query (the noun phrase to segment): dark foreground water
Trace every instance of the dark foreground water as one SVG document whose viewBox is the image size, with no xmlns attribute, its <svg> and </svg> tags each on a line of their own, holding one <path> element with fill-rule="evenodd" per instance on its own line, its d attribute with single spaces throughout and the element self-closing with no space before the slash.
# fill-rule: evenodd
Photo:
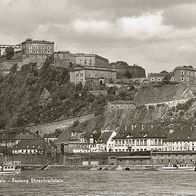
<svg viewBox="0 0 196 196">
<path fill-rule="evenodd" d="M 14 176 L 0 176 L 0 195 L 45 195 L 50 196 L 48 195 L 77 196 L 75 195 L 101 196 L 105 195 L 110 196 L 121 195 L 119 196 L 132 195 L 140 195 L 144 196 L 149 195 L 196 195 L 196 172 L 191 171 L 187 172 L 145 171 L 23 171 L 20 175 Z"/>
</svg>

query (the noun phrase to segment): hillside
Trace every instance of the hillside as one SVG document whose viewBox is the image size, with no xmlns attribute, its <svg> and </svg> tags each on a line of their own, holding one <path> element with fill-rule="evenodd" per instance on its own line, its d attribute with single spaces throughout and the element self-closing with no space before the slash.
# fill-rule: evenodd
<svg viewBox="0 0 196 196">
<path fill-rule="evenodd" d="M 180 85 L 172 85 L 170 86 L 150 87 L 146 87 L 145 90 L 142 88 L 138 91 L 134 98 L 134 101 L 140 103 L 151 103 L 156 100 L 159 103 L 163 101 L 170 101 L 178 99 L 189 99 L 184 103 L 180 103 L 175 106 L 171 106 L 166 104 L 159 104 L 155 106 L 153 105 L 148 107 L 143 105 L 138 106 L 134 109 L 120 110 L 121 109 L 111 110 L 105 109 L 105 111 L 102 115 L 98 116 L 94 119 L 80 125 L 72 129 L 76 131 L 84 130 L 90 134 L 97 133 L 101 130 L 108 129 L 116 130 L 121 132 L 130 131 L 133 125 L 142 125 L 140 124 L 149 125 L 154 125 L 162 129 L 156 129 L 152 134 L 160 134 L 164 133 L 167 137 L 171 139 L 188 138 L 196 137 L 196 132 L 195 128 L 196 118 L 196 104 L 195 91 L 193 87 L 187 87 Z M 169 131 L 172 124 L 174 125 L 174 130 L 171 134 Z M 137 130 L 141 130 L 141 128 Z"/>
<path fill-rule="evenodd" d="M 7 127 L 19 127 L 47 122 L 51 122 L 55 120 L 76 116 L 88 113 L 98 113 L 102 112 L 105 104 L 105 98 L 102 96 L 95 97 L 89 93 L 88 89 L 83 88 L 81 84 L 75 86 L 69 82 L 69 77 L 68 70 L 64 68 L 56 68 L 51 65 L 52 59 L 48 59 L 39 71 L 37 68 L 36 64 L 32 64 L 24 65 L 19 72 L 14 66 L 9 74 L 4 78 L 0 77 L 0 129 Z"/>
<path fill-rule="evenodd" d="M 141 105 L 151 103 L 155 103 L 166 102 L 170 101 L 183 99 L 192 98 L 196 96 L 196 91 L 195 87 L 187 86 L 189 87 L 179 84 L 173 85 L 169 85 L 153 84 L 155 85 L 150 85 L 142 86 L 136 94 L 133 100 L 137 105 Z"/>
</svg>

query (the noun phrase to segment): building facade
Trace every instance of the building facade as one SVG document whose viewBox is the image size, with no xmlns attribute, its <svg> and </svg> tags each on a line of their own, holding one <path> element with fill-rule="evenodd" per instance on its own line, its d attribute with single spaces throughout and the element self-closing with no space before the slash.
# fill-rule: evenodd
<svg viewBox="0 0 196 196">
<path fill-rule="evenodd" d="M 164 151 L 196 151 L 196 140 L 166 140 L 164 143 Z"/>
<path fill-rule="evenodd" d="M 118 134 L 117 136 L 113 138 L 114 142 L 114 147 L 113 151 L 116 152 L 126 152 L 143 151 L 162 151 L 164 147 L 163 144 L 164 137 L 132 137 L 131 135 L 127 134 Z"/>
<path fill-rule="evenodd" d="M 68 51 L 57 51 L 59 52 L 54 52 L 54 65 L 56 66 L 68 68 L 75 64 L 75 55 L 71 53 Z"/>
<path fill-rule="evenodd" d="M 118 101 L 114 101 L 108 102 L 108 110 L 120 110 L 135 109 L 136 107 L 136 106 L 133 102 L 129 101 L 125 101 L 119 100 Z"/>
<path fill-rule="evenodd" d="M 109 65 L 109 63 L 108 59 L 105 58 L 95 54 L 87 54 L 81 53 L 77 53 L 73 56 L 75 56 L 75 64 L 83 66 L 96 67 L 103 67 L 107 68 Z"/>
<path fill-rule="evenodd" d="M 166 78 L 164 77 L 168 76 L 169 81 L 174 82 L 175 81 L 174 74 L 172 73 L 162 72 L 164 73 L 150 73 L 148 74 L 148 78 L 150 82 L 161 82 Z"/>
<path fill-rule="evenodd" d="M 25 40 L 25 41 L 21 43 L 22 47 L 23 55 L 52 55 L 54 52 L 54 42 L 42 40 L 36 40 L 29 39 Z"/>
<path fill-rule="evenodd" d="M 68 67 L 71 65 L 79 65 L 83 67 L 98 67 L 107 68 L 109 67 L 109 63 L 108 59 L 107 59 L 96 54 L 90 54 L 78 53 L 74 54 L 69 52 L 70 51 L 59 51 L 54 53 L 54 64 L 55 66 Z"/>
<path fill-rule="evenodd" d="M 196 84 L 196 69 L 191 66 L 182 66 L 180 67 L 176 67 L 174 71 L 174 80 L 177 82 L 184 84 Z"/>
<path fill-rule="evenodd" d="M 70 81 L 75 84 L 77 84 L 81 82 L 84 86 L 87 81 L 96 80 L 99 84 L 103 84 L 107 82 L 108 81 L 115 81 L 116 79 L 116 70 L 112 69 L 100 68 L 96 67 L 77 67 L 79 68 L 72 69 L 70 72 Z"/>
</svg>

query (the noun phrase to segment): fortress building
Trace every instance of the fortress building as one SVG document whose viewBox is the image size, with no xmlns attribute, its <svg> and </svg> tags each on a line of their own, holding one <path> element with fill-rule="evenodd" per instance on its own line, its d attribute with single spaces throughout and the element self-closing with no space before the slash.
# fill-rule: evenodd
<svg viewBox="0 0 196 196">
<path fill-rule="evenodd" d="M 42 40 L 38 40 L 26 39 L 25 41 L 21 43 L 23 54 L 24 55 L 52 55 L 54 52 L 54 42 Z"/>
<path fill-rule="evenodd" d="M 116 70 L 112 69 L 103 68 L 97 67 L 93 67 L 87 66 L 89 67 L 78 67 L 70 71 L 70 81 L 74 83 L 75 84 L 77 84 L 81 82 L 84 86 L 86 83 L 87 82 L 92 82 L 97 83 L 97 85 L 103 84 L 109 81 L 113 81 L 113 83 L 116 79 Z"/>
</svg>

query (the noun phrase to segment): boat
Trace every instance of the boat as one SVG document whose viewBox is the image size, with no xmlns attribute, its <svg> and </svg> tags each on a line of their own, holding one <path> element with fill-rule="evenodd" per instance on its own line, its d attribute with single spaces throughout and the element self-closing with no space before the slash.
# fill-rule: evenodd
<svg viewBox="0 0 196 196">
<path fill-rule="evenodd" d="M 20 174 L 21 170 L 21 162 L 19 161 L 11 161 L 7 162 L 7 161 L 3 163 L 0 167 L 0 175 L 13 175 Z"/>
<path fill-rule="evenodd" d="M 196 169 L 195 165 L 191 164 L 167 164 L 169 165 L 164 165 L 157 170 L 172 171 L 196 171 Z"/>
</svg>

